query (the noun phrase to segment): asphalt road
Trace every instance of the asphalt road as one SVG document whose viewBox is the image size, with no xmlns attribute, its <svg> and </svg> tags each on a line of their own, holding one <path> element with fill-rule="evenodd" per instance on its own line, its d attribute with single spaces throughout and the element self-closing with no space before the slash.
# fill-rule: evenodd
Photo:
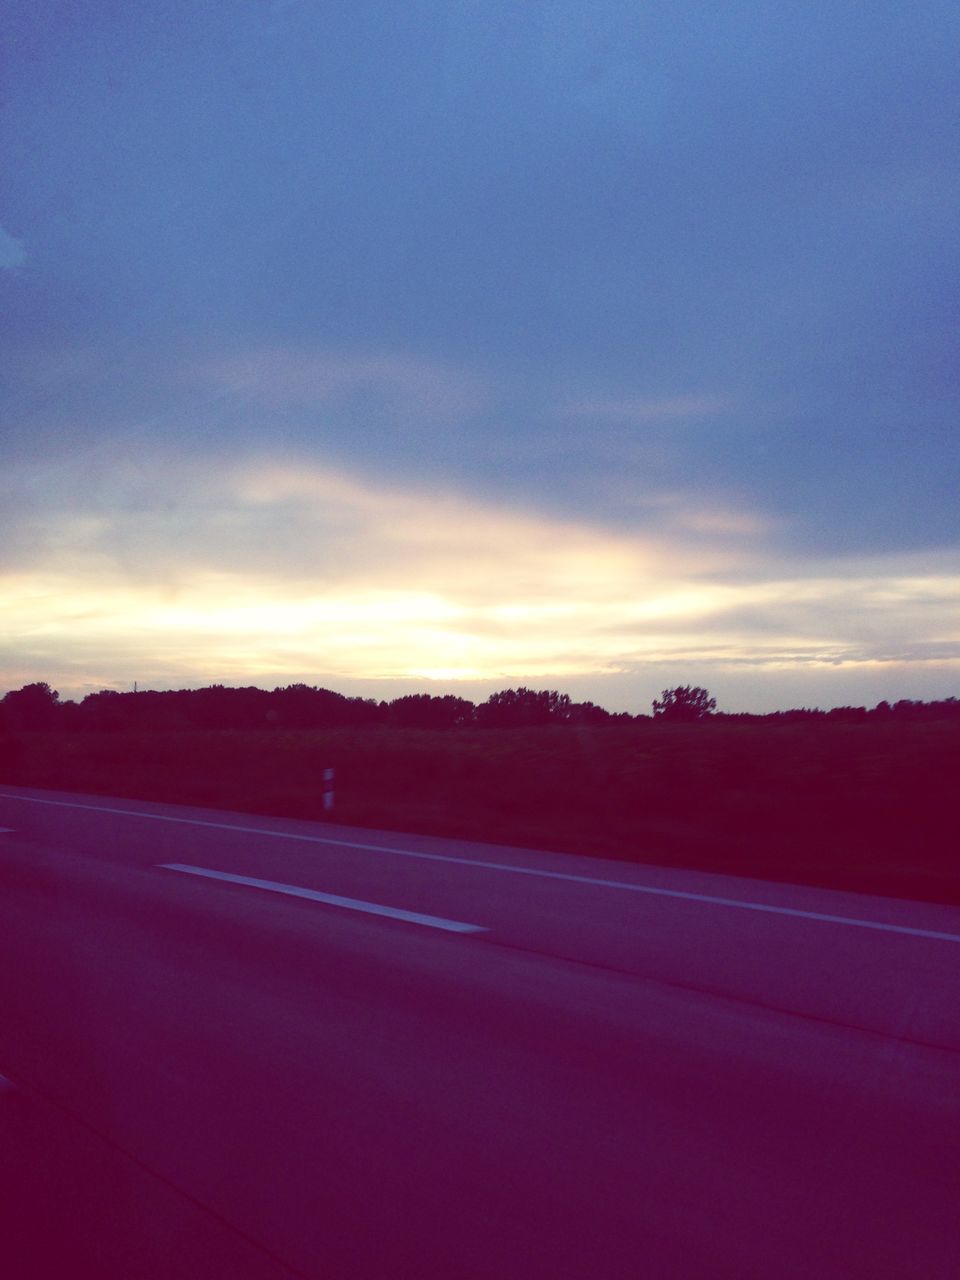
<svg viewBox="0 0 960 1280">
<path fill-rule="evenodd" d="M 0 1272 L 11 1279 L 46 1276 L 260 1280 L 288 1277 L 588 1278 L 950 1277 L 960 1275 L 960 911 L 952 908 L 645 866 L 317 824 L 0 787 L 0 1220 Z"/>
</svg>

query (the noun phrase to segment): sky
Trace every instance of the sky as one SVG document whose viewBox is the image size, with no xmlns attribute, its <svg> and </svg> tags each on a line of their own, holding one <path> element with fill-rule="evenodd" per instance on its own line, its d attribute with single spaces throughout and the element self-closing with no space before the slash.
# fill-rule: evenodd
<svg viewBox="0 0 960 1280">
<path fill-rule="evenodd" d="M 960 280 L 959 6 L 937 0 L 871 4 L 583 0 L 350 0 L 149 0 L 7 0 L 0 18 L 0 363 L 0 691 L 43 679 L 73 699 L 102 688 L 310 683 L 378 699 L 422 691 L 482 698 L 503 687 L 555 688 L 614 710 L 643 711 L 665 686 L 703 684 L 729 712 L 960 695 Z"/>
</svg>

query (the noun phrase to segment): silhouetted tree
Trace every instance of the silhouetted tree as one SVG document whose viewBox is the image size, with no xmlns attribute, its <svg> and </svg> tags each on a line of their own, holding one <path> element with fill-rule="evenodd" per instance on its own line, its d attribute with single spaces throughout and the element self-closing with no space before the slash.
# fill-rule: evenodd
<svg viewBox="0 0 960 1280">
<path fill-rule="evenodd" d="M 24 686 L 19 690 L 8 692 L 4 697 L 2 702 L 4 723 L 11 729 L 30 730 L 48 729 L 54 727 L 57 721 L 59 708 L 59 693 L 51 688 L 46 682 L 38 682 Z"/>
<path fill-rule="evenodd" d="M 841 721 L 851 723 L 860 723 L 866 721 L 868 714 L 866 707 L 842 706 L 830 709 L 827 713 L 827 719 Z"/>
<path fill-rule="evenodd" d="M 476 716 L 478 725 L 485 727 L 523 727 L 555 723 L 564 723 L 570 721 L 572 704 L 569 695 L 551 691 L 536 691 L 522 687 L 516 690 L 505 690 L 492 694 L 486 701 L 477 707 Z"/>
<path fill-rule="evenodd" d="M 82 729 L 100 732 L 117 731 L 130 727 L 126 713 L 125 700 L 126 696 L 115 690 L 102 690 L 85 696 L 81 703 L 78 722 Z"/>
<path fill-rule="evenodd" d="M 416 694 L 399 697 L 387 706 L 387 721 L 401 727 L 407 727 L 431 729 L 450 729 L 471 723 L 475 708 L 472 702 L 452 695 L 434 696 L 427 694 Z"/>
<path fill-rule="evenodd" d="M 203 728 L 234 729 L 253 729 L 265 727 L 270 724 L 268 717 L 270 694 L 252 687 L 236 688 L 216 684 L 189 693 L 186 702 L 190 723 Z"/>
<path fill-rule="evenodd" d="M 613 717 L 607 710 L 589 701 L 581 703 L 575 703 L 570 706 L 568 719 L 570 723 L 580 725 L 595 725 L 609 723 Z"/>
<path fill-rule="evenodd" d="M 704 719 L 716 709 L 716 700 L 703 687 L 679 686 L 675 688 L 663 690 L 659 699 L 655 699 L 652 704 L 654 717 L 671 722 L 696 722 Z"/>
</svg>

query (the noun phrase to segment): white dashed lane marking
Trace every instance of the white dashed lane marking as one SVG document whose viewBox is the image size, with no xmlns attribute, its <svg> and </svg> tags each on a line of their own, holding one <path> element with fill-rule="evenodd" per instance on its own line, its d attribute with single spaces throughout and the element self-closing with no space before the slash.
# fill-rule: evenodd
<svg viewBox="0 0 960 1280">
<path fill-rule="evenodd" d="M 389 918 L 455 933 L 474 933 L 487 931 L 481 926 L 446 919 L 393 907 L 326 893 L 303 887 L 182 864 L 162 864 L 159 868 L 259 889 L 346 909 Z"/>
<path fill-rule="evenodd" d="M 397 857 L 463 866 L 477 870 L 486 870 L 597 887 L 610 890 L 776 915 L 924 939 L 960 944 L 960 933 L 935 930 L 752 901 L 543 869 L 335 838 L 324 835 L 274 830 L 231 823 L 223 823 L 136 810 L 18 795 L 0 792 L 0 799 L 19 800 L 26 802 L 220 830 L 271 838 L 364 850 Z M 467 926 L 468 931 L 479 931 L 479 926 Z"/>
</svg>

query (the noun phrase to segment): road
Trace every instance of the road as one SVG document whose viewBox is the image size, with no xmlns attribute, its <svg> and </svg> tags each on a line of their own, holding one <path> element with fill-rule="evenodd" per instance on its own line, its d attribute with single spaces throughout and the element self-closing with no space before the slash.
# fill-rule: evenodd
<svg viewBox="0 0 960 1280">
<path fill-rule="evenodd" d="M 960 1274 L 960 911 L 953 908 L 617 862 L 343 827 L 2 787 L 0 805 L 0 1256 L 10 1280 L 45 1276 L 262 1280 L 286 1278 L 681 1278 L 951 1277 Z"/>
</svg>

